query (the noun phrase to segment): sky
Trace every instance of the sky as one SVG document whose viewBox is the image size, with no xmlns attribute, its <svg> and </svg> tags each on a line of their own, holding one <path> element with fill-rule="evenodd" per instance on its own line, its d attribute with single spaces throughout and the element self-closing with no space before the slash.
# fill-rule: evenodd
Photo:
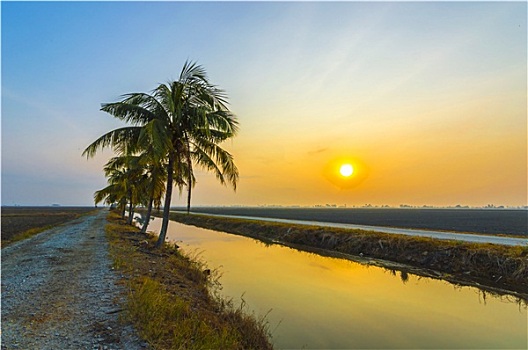
<svg viewBox="0 0 528 350">
<path fill-rule="evenodd" d="M 227 92 L 232 112 L 236 114 L 241 127 L 237 137 L 221 145 L 232 153 L 241 175 L 236 192 L 219 184 L 213 175 L 197 169 L 197 184 L 193 194 L 193 205 L 397 205 L 472 206 L 495 205 L 522 206 L 527 205 L 527 2 L 86 2 L 1 2 L 1 205 L 93 205 L 93 192 L 107 185 L 101 168 L 113 153 L 109 149 L 88 160 L 80 156 L 83 150 L 100 135 L 125 124 L 100 110 L 101 103 L 118 101 L 124 93 L 152 91 L 158 84 L 177 79 L 185 60 L 195 60 L 207 70 L 210 81 Z M 351 164 L 355 172 L 348 178 L 339 174 L 340 165 Z M 172 205 L 184 205 L 186 196 L 174 193 Z"/>
</svg>

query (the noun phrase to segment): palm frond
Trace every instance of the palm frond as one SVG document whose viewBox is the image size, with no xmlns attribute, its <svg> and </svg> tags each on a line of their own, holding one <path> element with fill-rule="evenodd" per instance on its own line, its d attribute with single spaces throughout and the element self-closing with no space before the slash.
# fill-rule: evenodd
<svg viewBox="0 0 528 350">
<path fill-rule="evenodd" d="M 235 164 L 232 155 L 215 143 L 205 139 L 196 139 L 193 144 L 193 151 L 192 156 L 196 163 L 212 171 L 217 172 L 216 176 L 223 185 L 227 182 L 236 190 L 236 186 L 239 178 L 239 174 L 238 169 Z M 211 163 L 215 163 L 213 167 Z"/>
<path fill-rule="evenodd" d="M 134 125 L 143 125 L 147 123 L 158 116 L 152 111 L 156 111 L 161 107 L 156 103 L 156 99 L 147 94 L 137 93 L 133 94 L 125 95 L 125 99 L 119 102 L 105 103 L 101 105 L 101 110 L 106 112 L 119 119 Z"/>
<path fill-rule="evenodd" d="M 179 80 L 183 82 L 191 82 L 200 81 L 207 82 L 207 75 L 205 69 L 200 65 L 195 62 L 191 61 L 185 61 L 184 65 L 180 74 Z"/>
<path fill-rule="evenodd" d="M 111 204 L 118 201 L 120 197 L 124 195 L 125 192 L 123 187 L 118 184 L 110 184 L 102 189 L 95 192 L 94 195 L 94 203 L 97 204 L 103 201 L 107 204 Z"/>
<path fill-rule="evenodd" d="M 171 140 L 171 135 L 169 127 L 165 122 L 157 119 L 154 119 L 145 125 L 142 129 L 138 139 L 138 143 L 145 154 L 146 153 L 150 154 L 152 158 L 162 159 L 167 156 L 168 152 L 171 152 L 173 148 Z"/>
<path fill-rule="evenodd" d="M 136 149 L 141 128 L 136 126 L 131 126 L 115 129 L 105 134 L 100 137 L 91 144 L 83 151 L 82 156 L 86 156 L 88 158 L 94 157 L 98 149 L 103 149 L 107 147 L 111 147 L 119 153 L 129 153 L 126 151 L 132 151 Z"/>
</svg>

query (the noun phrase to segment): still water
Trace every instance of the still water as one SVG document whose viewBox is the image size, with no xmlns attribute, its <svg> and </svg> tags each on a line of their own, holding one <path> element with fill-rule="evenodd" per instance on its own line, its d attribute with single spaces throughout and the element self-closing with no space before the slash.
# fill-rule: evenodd
<svg viewBox="0 0 528 350">
<path fill-rule="evenodd" d="M 341 259 L 321 256 L 278 245 L 267 246 L 253 239 L 184 225 L 170 221 L 167 239 L 176 242 L 185 252 L 198 253 L 210 268 L 219 270 L 221 274 L 222 294 L 240 304 L 241 296 L 257 316 L 267 314 L 275 348 L 290 349 L 350 349 L 357 348 L 384 349 L 404 348 L 511 349 L 527 349 L 527 309 L 525 304 L 519 305 L 510 297 L 493 297 L 473 287 L 456 287 L 446 282 L 398 272 L 394 274 L 388 270 Z M 148 229 L 158 233 L 162 221 L 156 218 Z"/>
</svg>

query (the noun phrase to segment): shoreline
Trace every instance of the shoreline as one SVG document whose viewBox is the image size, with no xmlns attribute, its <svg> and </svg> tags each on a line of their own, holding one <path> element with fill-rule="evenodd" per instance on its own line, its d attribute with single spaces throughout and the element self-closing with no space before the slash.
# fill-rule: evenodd
<svg viewBox="0 0 528 350">
<path fill-rule="evenodd" d="M 236 215 L 207 214 L 191 212 L 192 215 L 204 215 L 222 218 L 249 220 L 259 222 L 268 222 L 292 225 L 299 225 L 317 227 L 324 227 L 373 232 L 429 238 L 444 240 L 460 241 L 470 243 L 487 243 L 511 246 L 521 246 L 528 247 L 528 238 L 521 236 L 507 235 L 485 234 L 470 232 L 444 231 L 404 228 L 380 226 L 359 225 L 355 224 L 315 221 L 299 220 L 265 217 L 259 217 Z M 186 214 L 186 212 L 178 211 L 172 211 L 181 214 Z"/>
<path fill-rule="evenodd" d="M 296 249 L 368 263 L 389 269 L 395 268 L 427 277 L 442 279 L 455 284 L 474 286 L 493 293 L 502 294 L 511 294 L 523 300 L 528 300 L 528 247 L 510 247 L 497 245 L 443 241 L 426 238 L 403 236 L 374 232 L 323 227 L 316 227 L 239 219 L 213 217 L 205 214 L 190 215 L 171 212 L 170 219 L 185 224 L 253 238 L 269 244 L 282 244 Z"/>
<path fill-rule="evenodd" d="M 244 305 L 235 305 L 232 301 L 220 297 L 216 290 L 220 285 L 214 272 L 209 269 L 203 261 L 181 253 L 174 244 L 166 243 L 161 247 L 155 248 L 156 239 L 154 235 L 141 233 L 139 228 L 126 224 L 119 214 L 110 211 L 107 217 L 107 224 L 105 228 L 115 269 L 123 276 L 122 282 L 127 288 L 127 302 L 123 304 L 123 318 L 134 326 L 140 336 L 154 349 L 249 349 L 273 349 L 266 319 L 249 312 Z"/>
<path fill-rule="evenodd" d="M 527 225 L 528 211 L 524 210 L 511 210 L 503 209 L 499 210 L 485 209 L 442 209 L 386 208 L 280 208 L 226 207 L 222 208 L 214 207 L 194 207 L 193 213 L 260 217 L 278 219 L 313 221 L 364 226 L 375 226 L 387 228 L 453 232 L 488 235 L 500 235 L 524 238 L 528 238 L 528 229 Z"/>
</svg>

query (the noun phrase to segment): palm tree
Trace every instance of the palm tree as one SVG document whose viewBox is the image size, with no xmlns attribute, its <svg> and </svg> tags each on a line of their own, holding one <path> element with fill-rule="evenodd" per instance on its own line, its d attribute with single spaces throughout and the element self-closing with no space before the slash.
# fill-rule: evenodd
<svg viewBox="0 0 528 350">
<path fill-rule="evenodd" d="M 145 185 L 141 183 L 143 171 L 139 164 L 139 157 L 127 155 L 128 156 L 120 156 L 111 158 L 106 164 L 104 168 L 105 176 L 108 178 L 109 186 L 97 192 L 94 196 L 97 204 L 102 198 L 106 198 L 107 200 L 114 199 L 113 194 L 121 205 L 128 203 L 129 207 L 128 224 L 132 224 L 134 208 L 140 201 L 143 189 Z"/>
<path fill-rule="evenodd" d="M 148 148 L 153 157 L 165 161 L 166 187 L 162 226 L 157 244 L 158 247 L 164 242 L 167 230 L 173 185 L 182 186 L 186 184 L 188 188 L 188 198 L 187 209 L 190 210 L 191 189 L 195 183 L 193 168 L 194 163 L 209 171 L 213 171 L 218 180 L 223 184 L 231 184 L 235 190 L 238 179 L 238 170 L 235 165 L 231 154 L 220 147 L 220 143 L 236 135 L 238 124 L 235 117 L 228 109 L 225 93 L 209 83 L 204 69 L 195 63 L 186 62 L 177 81 L 159 85 L 151 94 L 141 93 L 132 93 L 123 96 L 123 100 L 119 102 L 103 104 L 101 109 L 117 118 L 129 122 L 133 125 L 111 131 L 102 136 L 87 147 L 83 154 L 89 157 L 93 157 L 98 149 L 110 146 L 119 152 L 129 151 L 136 152 Z"/>
<path fill-rule="evenodd" d="M 143 203 L 147 208 L 147 210 L 141 230 L 142 233 L 145 233 L 149 225 L 153 206 L 160 207 L 165 190 L 165 181 L 166 177 L 165 170 L 165 165 L 161 160 L 151 157 L 150 153 L 146 152 L 140 155 L 140 162 L 145 171 L 141 182 L 144 193 L 143 199 L 147 201 Z"/>
<path fill-rule="evenodd" d="M 132 223 L 134 205 L 141 204 L 148 208 L 145 220 L 142 226 L 141 232 L 145 233 L 149 223 L 153 205 L 160 206 L 164 191 L 164 169 L 162 164 L 156 160 L 152 160 L 149 153 L 143 153 L 138 156 L 125 156 L 115 157 L 109 160 L 104 168 L 105 174 L 108 178 L 108 186 L 100 190 L 95 192 L 94 197 L 96 204 L 103 201 L 107 204 L 112 204 L 117 203 L 122 210 L 123 219 L 127 203 L 129 203 L 129 211 L 128 224 Z"/>
<path fill-rule="evenodd" d="M 124 220 L 128 201 L 128 192 L 126 181 L 125 183 L 126 176 L 124 176 L 123 172 L 117 170 L 115 171 L 106 173 L 108 185 L 102 189 L 99 190 L 94 193 L 94 200 L 95 204 L 102 202 L 110 205 L 117 204 L 117 208 L 121 211 L 121 216 Z"/>
<path fill-rule="evenodd" d="M 190 213 L 191 192 L 196 183 L 193 172 L 193 162 L 206 170 L 213 172 L 218 180 L 224 185 L 227 183 L 233 186 L 235 191 L 239 175 L 231 154 L 221 148 L 218 144 L 235 135 L 237 130 L 237 124 L 236 120 L 226 107 L 224 103 L 220 104 L 220 108 L 215 107 L 215 102 L 206 95 L 200 97 L 202 101 L 207 101 L 206 108 L 201 107 L 190 110 L 183 121 L 185 131 L 183 140 L 185 144 L 183 148 L 186 152 L 185 159 L 187 163 L 187 185 L 188 189 L 187 204 L 187 213 Z M 214 125 L 218 122 L 226 122 L 231 124 L 225 125 Z M 205 125 L 199 124 L 205 119 Z"/>
<path fill-rule="evenodd" d="M 121 211 L 121 216 L 124 220 L 125 215 L 127 200 L 126 194 L 126 190 L 122 184 L 117 182 L 112 184 L 112 180 L 108 179 L 109 184 L 104 188 L 95 192 L 94 195 L 94 200 L 95 204 L 102 202 L 109 205 L 117 204 L 117 208 Z"/>
</svg>

